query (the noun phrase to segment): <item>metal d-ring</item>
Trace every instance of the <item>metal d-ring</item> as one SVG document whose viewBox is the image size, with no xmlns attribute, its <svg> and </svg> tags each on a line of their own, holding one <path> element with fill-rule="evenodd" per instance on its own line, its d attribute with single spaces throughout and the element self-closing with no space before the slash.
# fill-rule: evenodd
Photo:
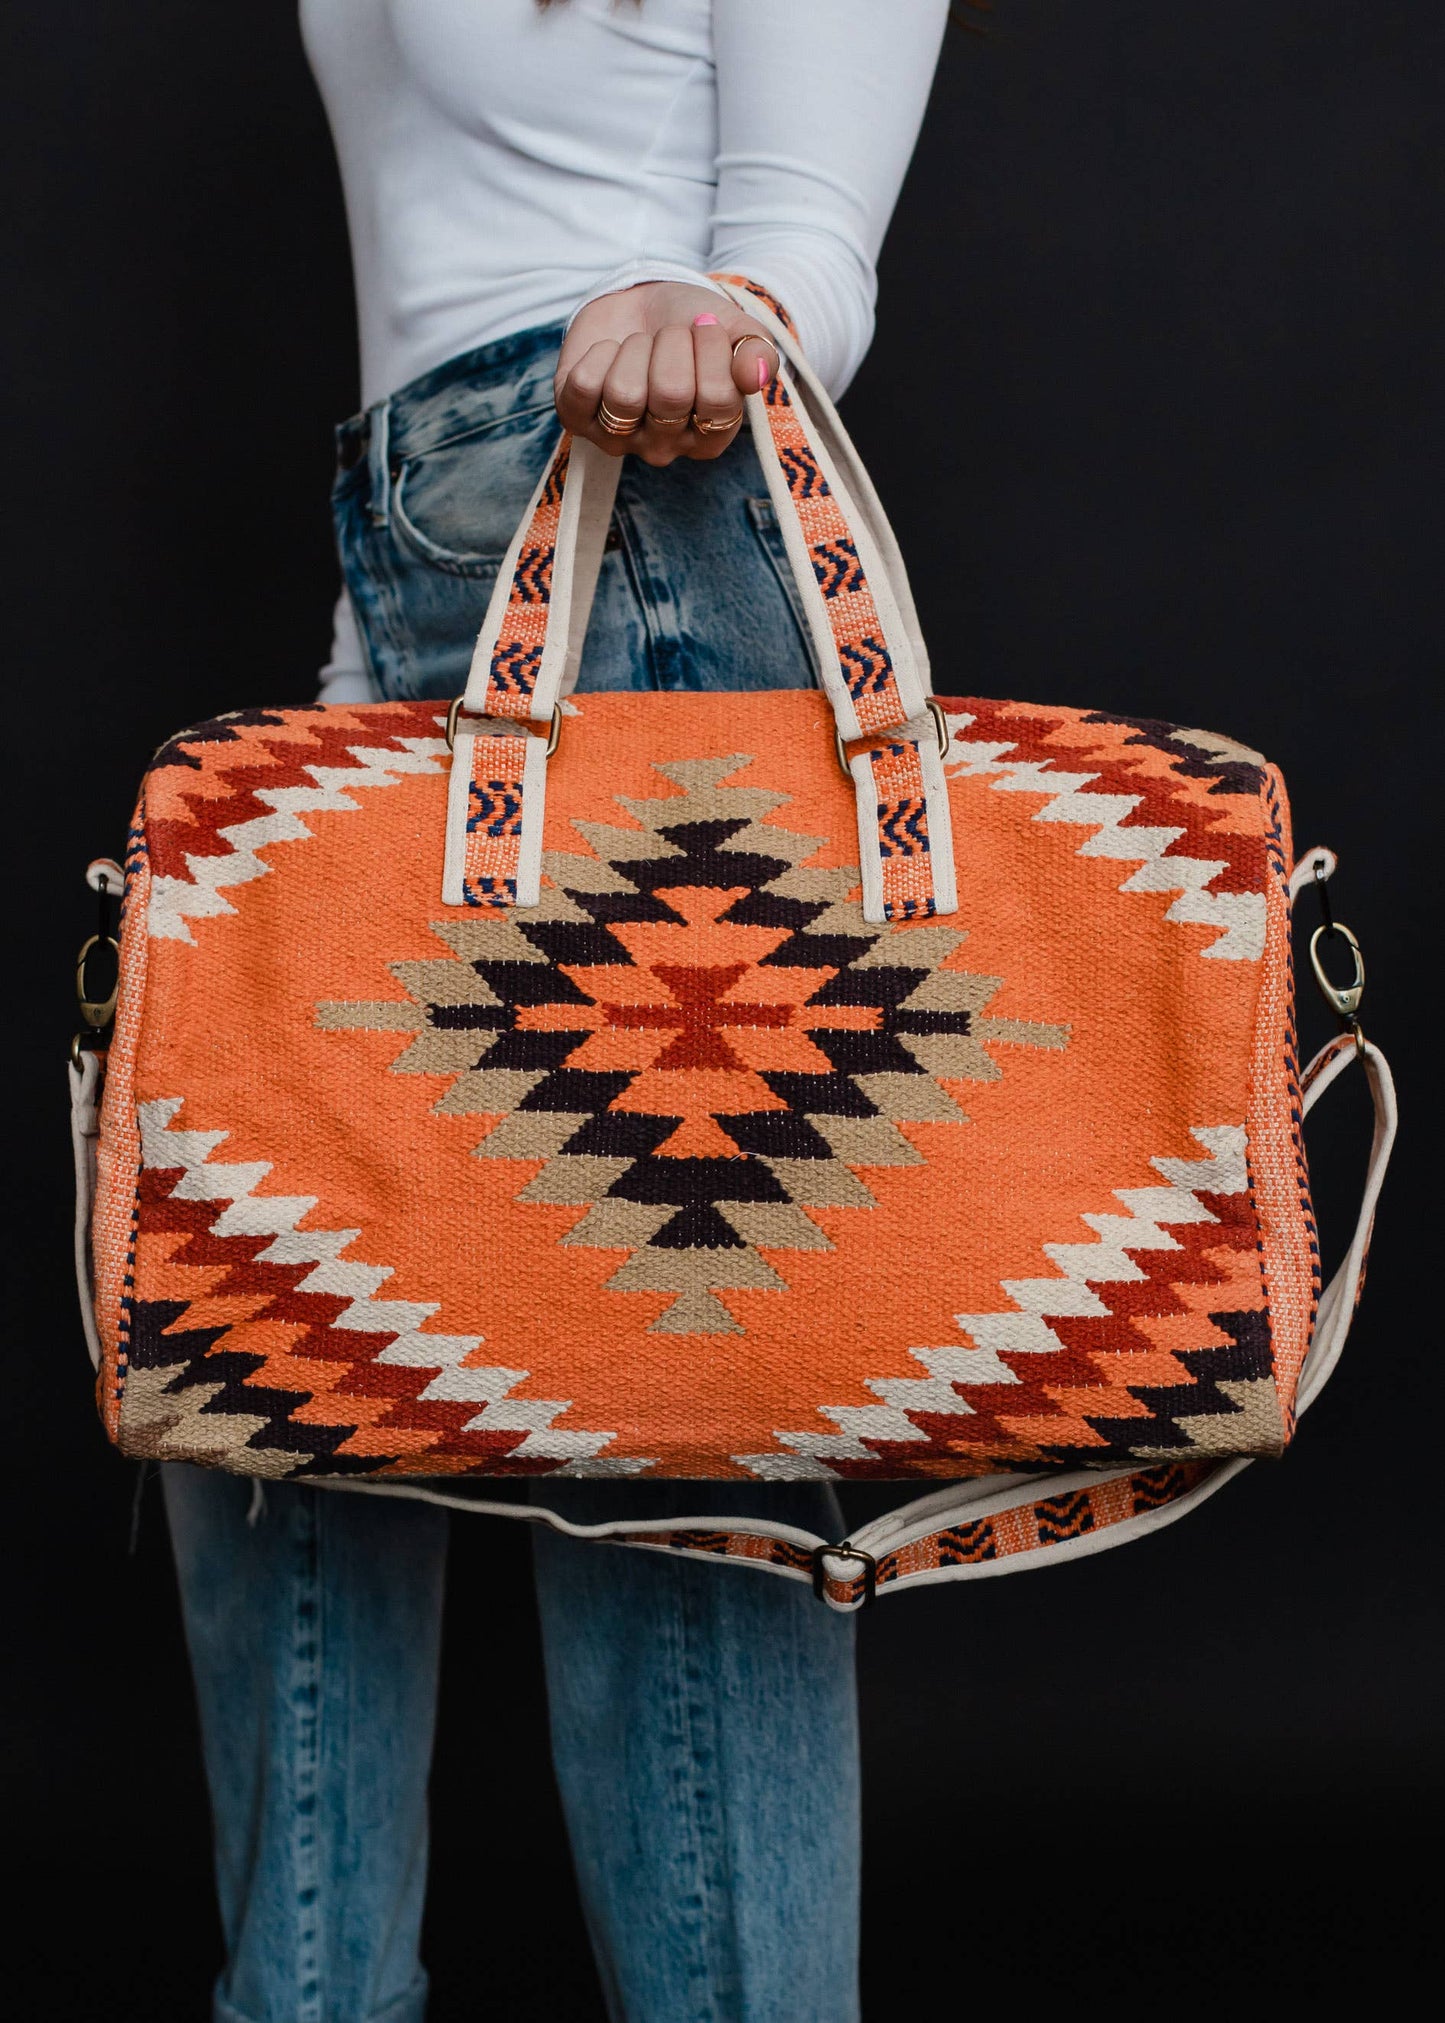
<svg viewBox="0 0 1445 2023">
<path fill-rule="evenodd" d="M 826 1600 L 825 1588 L 828 1575 L 824 1562 L 826 1558 L 857 1562 L 862 1567 L 863 1596 L 860 1606 L 868 1606 L 876 1600 L 877 1563 L 875 1557 L 845 1540 L 838 1544 L 817 1546 L 812 1553 L 812 1583 L 815 1596 L 821 1600 Z"/>
<path fill-rule="evenodd" d="M 559 747 L 563 720 L 561 706 L 559 702 L 553 706 L 546 742 L 545 758 L 550 759 Z M 445 738 L 448 751 L 453 750 L 460 716 L 466 697 L 459 694 L 449 705 L 446 722 Z M 530 719 L 520 724 L 511 720 L 477 718 L 478 723 L 505 721 L 507 733 L 516 734 L 519 729 L 530 731 Z"/>
<path fill-rule="evenodd" d="M 926 697 L 924 706 L 934 723 L 940 761 L 946 758 L 950 747 L 951 735 L 943 707 L 938 697 Z M 851 783 L 852 777 L 847 754 L 847 744 L 840 729 L 835 725 L 835 751 L 840 770 Z M 870 737 L 889 737 L 894 733 L 868 733 Z"/>
</svg>

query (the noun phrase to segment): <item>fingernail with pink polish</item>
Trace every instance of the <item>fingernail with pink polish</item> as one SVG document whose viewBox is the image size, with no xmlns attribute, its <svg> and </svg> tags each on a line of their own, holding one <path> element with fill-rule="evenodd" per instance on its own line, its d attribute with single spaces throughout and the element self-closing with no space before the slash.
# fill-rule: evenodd
<svg viewBox="0 0 1445 2023">
<path fill-rule="evenodd" d="M 769 373 L 766 359 L 760 357 L 758 361 L 757 374 L 757 384 L 760 391 L 766 387 L 769 377 Z"/>
<path fill-rule="evenodd" d="M 693 327 L 717 325 L 719 321 L 718 317 L 709 313 L 701 313 L 693 319 Z"/>
</svg>

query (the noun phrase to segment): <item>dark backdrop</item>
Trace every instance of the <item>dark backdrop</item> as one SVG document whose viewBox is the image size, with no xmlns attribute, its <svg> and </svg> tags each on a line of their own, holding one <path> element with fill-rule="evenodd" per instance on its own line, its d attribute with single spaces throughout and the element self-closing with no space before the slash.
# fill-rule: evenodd
<svg viewBox="0 0 1445 2023">
<path fill-rule="evenodd" d="M 1440 449 L 1430 346 L 1438 341 L 1440 14 L 1414 0 L 1225 0 L 1190 8 L 1143 0 L 1000 0 L 989 41 L 953 34 L 883 267 L 879 338 L 845 408 L 899 525 L 944 691 L 1024 696 L 1207 723 L 1270 752 L 1292 783 L 1300 842 L 1330 840 L 1344 856 L 1337 898 L 1371 961 L 1366 1023 L 1394 1053 L 1408 1115 L 1356 1341 L 1296 1450 L 1156 1540 L 1061 1570 L 894 1600 L 861 1625 L 868 1817 L 866 1978 L 869 2022 L 980 2002 L 1268 2002 L 1290 1986 L 1393 2006 L 1393 1982 L 1423 1961 L 1418 1847 L 1440 1804 L 1437 1442 L 1431 1177 L 1419 1122 L 1436 1001 L 1420 975 L 1438 931 L 1437 565 L 1426 514 Z M 163 734 L 221 708 L 304 699 L 328 638 L 330 423 L 356 404 L 348 267 L 336 176 L 288 0 L 202 8 L 175 0 L 56 0 L 6 11 L 7 451 L 7 892 L 15 1203 L 7 1214 L 5 1610 L 6 1912 L 17 1920 L 0 1972 L 17 2016 L 201 2020 L 217 1953 L 196 1742 L 162 1525 L 152 1492 L 127 1559 L 133 1474 L 101 1444 L 70 1284 L 64 1073 L 72 950 L 91 920 L 79 873 L 90 854 L 118 849 L 138 772 Z M 460 1527 L 451 1589 L 429 1943 L 438 2018 L 600 2018 L 547 1760 L 525 1537 L 478 1523 Z M 1325 1233 L 1341 1230 L 1364 1138 L 1359 1092 L 1313 1138 Z"/>
</svg>

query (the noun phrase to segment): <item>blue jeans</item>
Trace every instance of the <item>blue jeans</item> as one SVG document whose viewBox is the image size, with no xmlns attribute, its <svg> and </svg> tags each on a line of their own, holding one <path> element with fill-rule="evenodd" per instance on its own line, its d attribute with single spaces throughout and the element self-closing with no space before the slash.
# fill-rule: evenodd
<svg viewBox="0 0 1445 2023">
<path fill-rule="evenodd" d="M 535 1557 L 553 1752 L 588 1927 L 613 2023 L 855 2023 L 860 1805 L 852 1626 L 794 1583 L 755 1571 L 537 1534 Z M 247 1523 L 250 1484 L 179 1464 L 166 1469 L 166 1496 L 202 1720 L 227 1963 L 214 1998 L 218 2023 L 416 2023 L 427 2001 L 418 1947 L 427 1851 L 425 1788 L 432 1745 L 447 1516 L 429 1505 L 270 1484 L 257 1523 Z M 335 514 L 345 576 L 377 684 L 387 696 L 459 693 L 496 566 L 556 437 L 549 390 L 559 333 L 545 329 L 505 340 L 439 368 L 341 431 Z M 715 465 L 626 466 L 583 659 L 582 687 L 793 687 L 812 679 L 778 534 L 751 444 L 740 439 Z M 538 1493 L 577 1521 L 664 1516 L 698 1508 L 697 1485 L 552 1480 Z M 708 1511 L 764 1514 L 836 1538 L 844 1525 L 828 1486 L 723 1483 L 701 1491 Z"/>
</svg>

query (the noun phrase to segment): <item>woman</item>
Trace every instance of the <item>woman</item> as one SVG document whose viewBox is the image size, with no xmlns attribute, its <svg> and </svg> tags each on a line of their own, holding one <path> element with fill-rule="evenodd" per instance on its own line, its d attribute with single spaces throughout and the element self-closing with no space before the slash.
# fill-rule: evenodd
<svg viewBox="0 0 1445 2023">
<path fill-rule="evenodd" d="M 584 654 L 581 686 L 610 689 L 797 687 L 813 677 L 761 471 L 741 425 L 743 397 L 768 383 L 774 348 L 706 275 L 746 273 L 786 305 L 821 376 L 840 392 L 871 338 L 875 259 L 920 121 L 946 16 L 944 0 L 555 0 L 302 0 L 303 28 L 340 155 L 357 280 L 365 412 L 341 427 L 334 507 L 345 582 L 323 700 L 458 694 L 498 562 L 562 425 L 627 458 Z M 609 2015 L 633 2023 L 846 2023 L 857 2014 L 858 1782 L 851 1625 L 795 1587 L 659 1555 L 606 1553 L 546 1533 L 535 1542 L 554 1758 Z M 412 2023 L 426 2008 L 418 1956 L 446 1521 L 433 1507 L 273 1486 L 257 1516 L 236 1479 L 173 1466 L 165 1484 L 204 1728 L 227 1954 L 213 2013 L 228 2023 Z M 582 1521 L 665 1514 L 696 1498 L 686 1485 L 548 1479 L 548 1499 Z M 709 1507 L 769 1514 L 830 1537 L 843 1531 L 827 1484 L 714 1485 Z"/>
</svg>

